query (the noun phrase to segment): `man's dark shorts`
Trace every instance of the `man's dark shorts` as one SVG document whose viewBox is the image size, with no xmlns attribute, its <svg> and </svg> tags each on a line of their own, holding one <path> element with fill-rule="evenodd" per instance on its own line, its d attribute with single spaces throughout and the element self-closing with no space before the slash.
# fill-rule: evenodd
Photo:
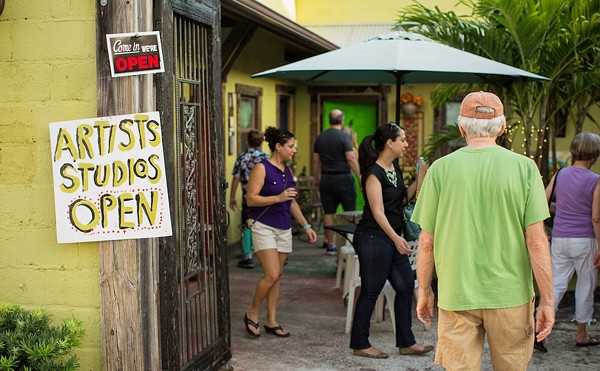
<svg viewBox="0 0 600 371">
<path fill-rule="evenodd" d="M 321 174 L 319 190 L 322 205 L 325 214 L 335 214 L 339 204 L 342 204 L 344 211 L 354 211 L 356 208 L 356 200 L 357 194 L 354 182 L 354 179 L 351 173 L 345 173 L 341 174 Z"/>
</svg>

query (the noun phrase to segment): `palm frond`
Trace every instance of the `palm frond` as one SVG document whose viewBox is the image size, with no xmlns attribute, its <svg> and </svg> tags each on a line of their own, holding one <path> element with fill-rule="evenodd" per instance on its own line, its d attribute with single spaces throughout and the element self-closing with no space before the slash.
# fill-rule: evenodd
<svg viewBox="0 0 600 371">
<path fill-rule="evenodd" d="M 458 127 L 458 125 L 449 125 L 439 134 L 433 134 L 429 136 L 423 154 L 425 161 L 430 165 L 434 160 L 438 152 L 442 147 L 444 145 L 449 145 L 452 150 L 457 149 L 466 145 Z"/>
</svg>

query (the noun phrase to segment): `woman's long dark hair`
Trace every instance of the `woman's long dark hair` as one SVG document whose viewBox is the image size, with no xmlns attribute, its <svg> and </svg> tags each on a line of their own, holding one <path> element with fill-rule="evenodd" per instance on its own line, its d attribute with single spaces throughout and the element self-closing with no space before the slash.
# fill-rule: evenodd
<svg viewBox="0 0 600 371">
<path fill-rule="evenodd" d="M 295 136 L 290 132 L 286 130 L 273 127 L 268 127 L 265 132 L 265 138 L 271 151 L 274 151 L 277 143 L 284 145 L 292 138 Z"/>
<path fill-rule="evenodd" d="M 368 168 L 372 166 L 376 161 L 380 153 L 383 149 L 388 139 L 395 140 L 400 134 L 402 128 L 391 121 L 390 123 L 379 126 L 373 135 L 366 136 L 362 141 L 358 149 L 359 155 L 359 165 L 361 174 L 364 174 Z"/>
</svg>

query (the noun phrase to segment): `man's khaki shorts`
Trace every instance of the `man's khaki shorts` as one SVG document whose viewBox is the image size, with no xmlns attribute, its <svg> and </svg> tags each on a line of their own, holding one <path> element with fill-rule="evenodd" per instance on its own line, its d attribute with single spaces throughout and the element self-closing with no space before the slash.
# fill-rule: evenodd
<svg viewBox="0 0 600 371">
<path fill-rule="evenodd" d="M 526 304 L 516 307 L 496 309 L 485 309 L 461 311 L 447 311 L 439 308 L 438 335 L 438 343 L 436 348 L 435 363 L 442 365 L 448 370 L 480 370 L 485 334 L 487 337 L 494 371 L 511 370 L 509 371 L 526 370 L 533 351 L 535 328 L 533 316 L 534 310 L 534 299 Z"/>
<path fill-rule="evenodd" d="M 251 228 L 252 244 L 254 252 L 269 249 L 277 249 L 278 252 L 283 253 L 292 253 L 292 233 L 291 229 L 282 229 L 274 228 L 253 219 L 248 219 L 248 224 Z"/>
</svg>

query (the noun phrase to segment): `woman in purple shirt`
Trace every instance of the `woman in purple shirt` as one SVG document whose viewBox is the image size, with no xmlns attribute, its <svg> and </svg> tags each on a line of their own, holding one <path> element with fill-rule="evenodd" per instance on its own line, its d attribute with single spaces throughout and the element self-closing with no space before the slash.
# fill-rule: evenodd
<svg viewBox="0 0 600 371">
<path fill-rule="evenodd" d="M 600 338 L 587 334 L 587 328 L 593 317 L 594 295 L 597 278 L 597 269 L 600 265 L 600 256 L 598 249 L 600 238 L 600 176 L 590 170 L 600 155 L 600 135 L 584 131 L 575 136 L 570 147 L 573 163 L 556 174 L 555 205 L 556 209 L 552 233 L 553 287 L 556 311 L 574 273 L 577 272 L 577 282 L 575 290 L 576 306 L 575 319 L 577 323 L 576 345 L 582 347 L 600 344 Z M 546 189 L 547 199 L 551 197 L 554 180 L 554 176 Z"/>
<path fill-rule="evenodd" d="M 316 241 L 316 233 L 305 219 L 295 198 L 298 194 L 290 169 L 285 165 L 285 161 L 291 161 L 297 151 L 296 144 L 293 134 L 286 130 L 269 127 L 265 132 L 265 138 L 272 153 L 269 159 L 264 160 L 254 166 L 249 179 L 246 198 L 249 209 L 248 225 L 252 234 L 252 243 L 255 255 L 259 260 L 264 271 L 264 275 L 257 284 L 253 299 L 252 305 L 246 312 L 244 316 L 244 322 L 247 333 L 253 337 L 260 337 L 259 321 L 260 309 L 263 300 L 267 300 L 266 320 L 264 327 L 266 333 L 281 337 L 289 337 L 289 332 L 278 323 L 276 316 L 277 306 L 280 293 L 280 280 L 286 259 L 292 250 L 291 216 L 301 224 L 311 243 Z"/>
</svg>

